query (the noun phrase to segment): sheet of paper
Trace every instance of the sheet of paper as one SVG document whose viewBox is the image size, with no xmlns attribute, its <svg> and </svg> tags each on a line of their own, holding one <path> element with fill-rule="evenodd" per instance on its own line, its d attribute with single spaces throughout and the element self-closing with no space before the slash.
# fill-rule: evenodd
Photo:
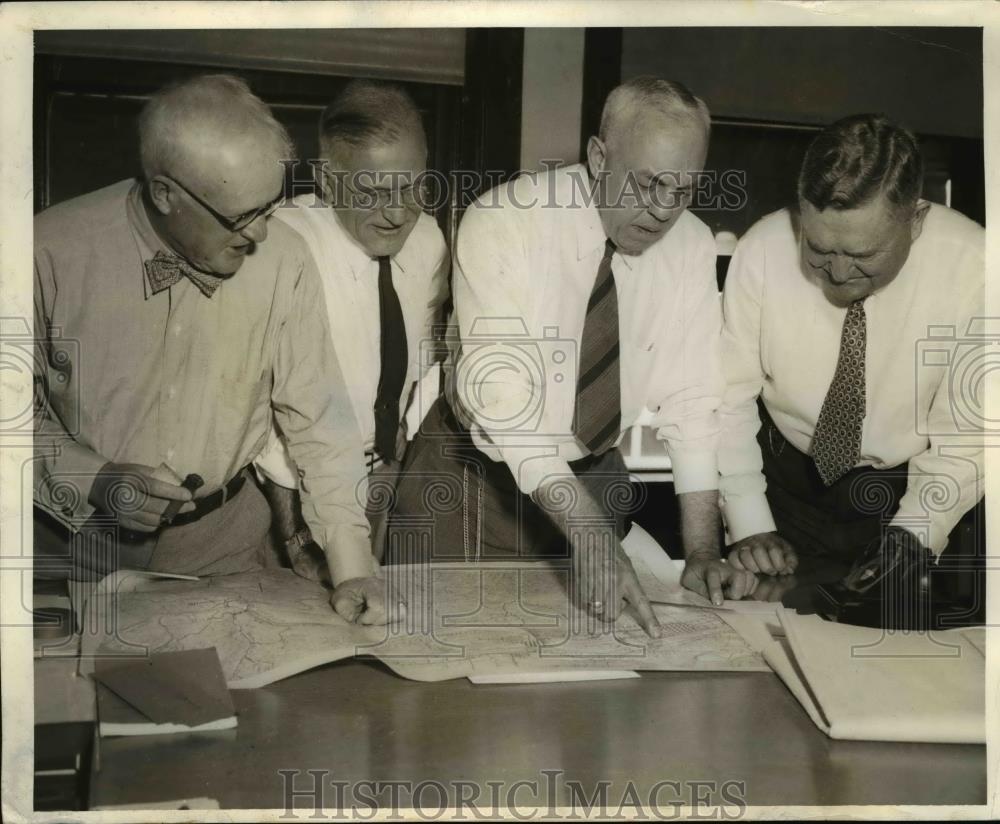
<svg viewBox="0 0 1000 824">
<path fill-rule="evenodd" d="M 889 632 L 878 629 L 827 622 L 818 617 L 784 613 L 780 617 L 786 633 L 790 661 L 816 707 L 809 714 L 818 713 L 828 723 L 830 737 L 859 740 L 970 743 L 985 743 L 985 659 L 960 629 L 941 632 Z M 774 668 L 787 683 L 787 664 Z M 770 663 L 779 657 L 773 650 L 767 657 Z"/>
<path fill-rule="evenodd" d="M 497 684 L 521 684 L 554 683 L 603 680 L 615 680 L 639 678 L 640 674 L 634 671 L 596 670 L 589 671 L 583 670 L 568 670 L 548 672 L 501 673 L 490 675 L 468 675 L 468 680 L 474 684 L 480 685 Z"/>
<path fill-rule="evenodd" d="M 662 639 L 651 640 L 628 614 L 609 627 L 577 609 L 567 592 L 568 569 L 536 563 L 474 565 L 460 563 L 385 567 L 384 571 L 408 603 L 406 620 L 390 627 L 369 627 L 347 624 L 330 609 L 327 590 L 286 570 L 271 570 L 192 581 L 156 579 L 134 580 L 122 587 L 107 579 L 99 589 L 112 600 L 103 611 L 116 616 L 115 625 L 84 632 L 84 667 L 93 655 L 134 656 L 156 651 L 215 646 L 230 688 L 255 688 L 322 664 L 355 655 L 376 657 L 404 677 L 431 681 L 485 674 L 575 670 L 768 670 L 762 658 L 713 611 L 660 605 L 654 607 L 664 631 Z"/>
<path fill-rule="evenodd" d="M 217 799 L 203 798 L 182 799 L 156 802 L 143 802 L 131 804 L 107 805 L 100 805 L 89 808 L 93 811 L 117 811 L 153 809 L 172 810 L 211 810 L 220 809 L 220 805 Z"/>
</svg>

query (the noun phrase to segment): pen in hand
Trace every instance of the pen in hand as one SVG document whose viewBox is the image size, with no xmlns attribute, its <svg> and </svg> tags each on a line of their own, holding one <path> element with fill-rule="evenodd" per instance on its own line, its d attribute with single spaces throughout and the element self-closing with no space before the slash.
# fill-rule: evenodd
<svg viewBox="0 0 1000 824">
<path fill-rule="evenodd" d="M 181 501 L 171 501 L 166 508 L 163 513 L 160 520 L 161 526 L 170 525 L 180 509 L 185 503 Z M 195 473 L 191 473 L 186 476 L 180 485 L 193 494 L 202 486 L 204 485 L 204 481 L 201 476 Z"/>
</svg>

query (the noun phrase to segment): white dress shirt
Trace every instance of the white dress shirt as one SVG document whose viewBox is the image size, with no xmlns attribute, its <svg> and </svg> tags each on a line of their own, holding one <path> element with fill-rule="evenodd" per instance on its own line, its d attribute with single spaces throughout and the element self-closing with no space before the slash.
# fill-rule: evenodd
<svg viewBox="0 0 1000 824">
<path fill-rule="evenodd" d="M 374 407 L 381 369 L 380 348 L 379 265 L 344 228 L 334 211 L 311 193 L 295 197 L 295 208 L 280 208 L 275 215 L 303 237 L 315 260 L 324 289 L 331 334 L 366 452 L 373 450 L 375 431 Z M 392 279 L 403 313 L 406 330 L 409 363 L 400 406 L 404 413 L 414 385 L 432 366 L 433 345 L 432 326 L 438 319 L 439 310 L 448 293 L 449 256 L 441 230 L 431 216 L 422 212 L 400 252 L 392 258 Z M 284 487 L 294 488 L 298 486 L 297 473 L 280 436 L 273 429 L 266 448 L 254 463 L 261 474 Z"/>
<path fill-rule="evenodd" d="M 910 530 L 936 553 L 945 547 L 950 530 L 982 494 L 983 462 L 981 390 L 985 303 L 984 230 L 978 224 L 943 206 L 932 204 L 901 272 L 887 286 L 867 298 L 866 401 L 859 466 L 889 468 L 909 461 L 908 485 L 892 524 Z M 723 362 L 728 384 L 720 416 L 723 428 L 719 456 L 723 510 L 731 540 L 776 529 L 766 500 L 761 453 L 755 437 L 760 425 L 755 399 L 760 395 L 777 427 L 792 445 L 808 454 L 820 410 L 836 369 L 845 310 L 828 302 L 816 280 L 801 269 L 798 243 L 789 210 L 781 210 L 761 219 L 741 240 L 730 264 L 724 294 Z"/>
<path fill-rule="evenodd" d="M 485 194 L 466 212 L 459 231 L 455 259 L 454 298 L 463 350 L 454 374 L 455 410 L 470 428 L 476 445 L 493 460 L 505 460 L 522 492 L 531 493 L 545 477 L 567 476 L 568 462 L 589 455 L 572 431 L 577 379 L 577 357 L 589 298 L 605 250 L 606 236 L 597 210 L 591 201 L 587 171 L 579 164 L 549 172 L 525 175 Z M 672 461 L 677 493 L 717 488 L 717 412 L 723 386 L 718 357 L 721 316 L 715 272 L 715 247 L 711 231 L 695 216 L 684 211 L 665 236 L 639 256 L 614 255 L 612 265 L 619 303 L 622 431 L 637 423 L 654 426 Z"/>
</svg>

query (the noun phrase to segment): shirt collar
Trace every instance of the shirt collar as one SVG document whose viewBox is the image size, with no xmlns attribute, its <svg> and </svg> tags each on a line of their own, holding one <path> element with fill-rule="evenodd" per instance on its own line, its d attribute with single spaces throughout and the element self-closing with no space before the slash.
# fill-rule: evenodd
<svg viewBox="0 0 1000 824">
<path fill-rule="evenodd" d="M 344 226 L 336 210 L 324 204 L 325 208 L 344 241 L 346 262 L 355 279 L 366 274 L 372 264 L 377 262 L 377 258 L 372 258 L 367 251 Z M 405 273 L 406 269 L 403 258 L 405 254 L 406 243 L 403 248 L 396 256 L 391 257 L 392 264 L 401 272 Z"/>
<path fill-rule="evenodd" d="M 137 180 L 130 190 L 126 198 L 126 216 L 142 261 L 151 260 L 157 252 L 162 251 L 171 255 L 176 254 L 162 239 L 155 230 L 149 220 L 143 201 L 143 183 Z M 144 292 L 144 299 L 148 299 L 153 295 L 143 265 L 141 278 Z"/>
<path fill-rule="evenodd" d="M 604 250 L 607 239 L 598 209 L 592 199 L 588 198 L 579 211 L 579 217 L 575 222 L 577 241 L 577 259 L 581 260 Z M 632 270 L 632 263 L 629 256 L 618 253 L 617 257 L 628 269 Z M 585 169 L 581 163 L 581 169 Z"/>
</svg>

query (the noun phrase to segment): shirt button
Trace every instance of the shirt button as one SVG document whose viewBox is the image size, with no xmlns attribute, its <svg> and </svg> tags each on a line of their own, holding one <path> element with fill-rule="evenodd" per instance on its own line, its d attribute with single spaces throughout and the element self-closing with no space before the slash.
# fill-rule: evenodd
<svg viewBox="0 0 1000 824">
<path fill-rule="evenodd" d="M 173 333 L 176 337 L 180 335 L 182 330 L 182 327 L 179 323 L 174 325 L 173 329 Z"/>
<path fill-rule="evenodd" d="M 172 399 L 176 396 L 176 389 L 174 386 L 170 386 L 168 390 L 168 397 Z"/>
<path fill-rule="evenodd" d="M 166 456 L 168 459 L 172 459 L 174 455 L 175 451 L 172 447 L 166 451 Z"/>
</svg>

